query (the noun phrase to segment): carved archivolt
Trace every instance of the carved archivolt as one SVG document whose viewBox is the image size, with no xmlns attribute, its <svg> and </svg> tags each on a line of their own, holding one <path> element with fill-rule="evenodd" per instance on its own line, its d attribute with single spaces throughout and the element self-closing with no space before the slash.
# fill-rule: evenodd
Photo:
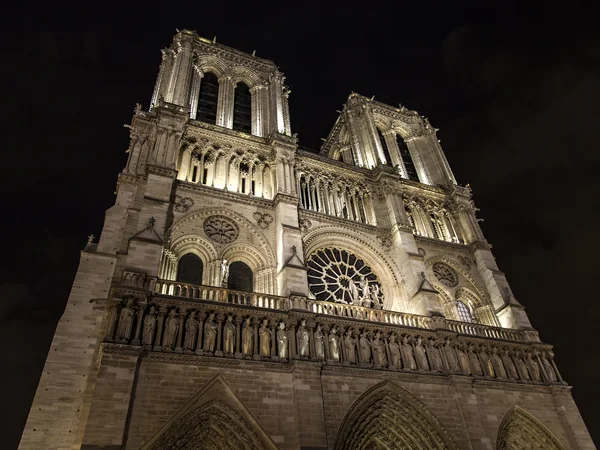
<svg viewBox="0 0 600 450">
<path fill-rule="evenodd" d="M 225 216 L 231 220 L 242 229 L 245 228 L 248 235 L 254 237 L 259 244 L 259 248 L 265 259 L 269 265 L 275 265 L 276 261 L 273 250 L 260 229 L 243 216 L 229 209 L 216 207 L 218 208 L 204 208 L 201 210 L 192 211 L 173 224 L 170 230 L 170 239 L 174 240 L 187 233 L 187 229 L 191 227 L 193 229 L 195 225 L 201 223 L 203 219 L 212 215 L 216 215 Z"/>
<path fill-rule="evenodd" d="M 229 387 L 222 376 L 217 375 L 158 431 L 142 449 L 147 450 L 165 450 L 169 449 L 188 450 L 236 450 L 240 449 L 249 450 L 273 450 L 277 448 L 266 433 Z"/>
<path fill-rule="evenodd" d="M 522 408 L 516 405 L 506 413 L 499 427 L 496 450 L 525 450 L 534 449 L 557 450 L 564 450 L 564 448 L 556 437 L 544 424 Z"/>
<path fill-rule="evenodd" d="M 462 264 L 452 259 L 445 256 L 439 255 L 441 256 L 436 256 L 426 261 L 426 267 L 429 268 L 433 266 L 437 263 L 444 263 L 449 266 L 453 269 L 463 277 L 470 282 L 477 292 L 478 297 L 482 299 L 486 302 L 490 300 L 486 290 L 478 280 L 474 276 L 467 272 Z"/>
<path fill-rule="evenodd" d="M 338 431 L 334 446 L 334 450 L 359 450 L 376 448 L 421 450 L 458 449 L 457 445 L 439 419 L 421 402 L 406 390 L 392 382 L 384 381 L 371 388 L 360 396 L 349 409 Z"/>
</svg>

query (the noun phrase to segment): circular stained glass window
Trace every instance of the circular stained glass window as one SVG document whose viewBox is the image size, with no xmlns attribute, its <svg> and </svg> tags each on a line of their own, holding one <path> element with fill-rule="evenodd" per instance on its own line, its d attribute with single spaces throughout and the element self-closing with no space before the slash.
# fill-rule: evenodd
<svg viewBox="0 0 600 450">
<path fill-rule="evenodd" d="M 317 300 L 339 302 L 377 308 L 382 307 L 383 295 L 380 283 L 370 267 L 361 259 L 348 251 L 335 248 L 325 248 L 312 253 L 308 260 L 308 278 L 310 290 Z"/>
</svg>

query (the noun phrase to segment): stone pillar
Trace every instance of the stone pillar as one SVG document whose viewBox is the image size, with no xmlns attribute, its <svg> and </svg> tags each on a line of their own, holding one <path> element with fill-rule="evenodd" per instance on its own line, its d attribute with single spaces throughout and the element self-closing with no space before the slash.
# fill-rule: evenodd
<svg viewBox="0 0 600 450">
<path fill-rule="evenodd" d="M 136 346 L 141 344 L 140 340 L 142 324 L 143 317 L 146 304 L 145 303 L 141 303 L 137 305 L 137 316 L 136 327 L 134 337 L 131 343 L 132 345 L 136 345 Z"/>
</svg>

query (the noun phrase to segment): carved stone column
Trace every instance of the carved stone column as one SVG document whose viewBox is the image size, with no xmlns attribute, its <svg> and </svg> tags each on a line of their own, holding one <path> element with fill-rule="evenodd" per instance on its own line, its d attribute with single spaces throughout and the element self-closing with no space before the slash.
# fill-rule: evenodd
<svg viewBox="0 0 600 450">
<path fill-rule="evenodd" d="M 187 310 L 183 308 L 180 310 L 179 317 L 179 326 L 177 339 L 177 343 L 175 348 L 175 352 L 178 353 L 183 353 L 182 343 L 183 339 L 183 334 L 184 328 L 185 318 L 187 311 Z"/>
<path fill-rule="evenodd" d="M 253 316 L 252 321 L 254 332 L 254 337 L 253 348 L 254 354 L 253 359 L 257 360 L 261 360 L 260 354 L 260 350 L 259 346 L 260 344 L 258 337 L 258 329 L 260 320 Z"/>
<path fill-rule="evenodd" d="M 289 353 L 288 359 L 299 359 L 299 355 L 297 353 L 296 342 L 297 344 L 296 337 L 296 328 L 297 320 L 289 320 L 287 325 L 289 332 L 289 337 L 288 341 L 289 345 L 288 353 Z"/>
<path fill-rule="evenodd" d="M 108 312 L 106 333 L 105 334 L 105 341 L 110 342 L 114 341 L 114 334 L 117 317 L 117 311 L 121 303 L 121 299 L 111 299 L 108 306 L 109 312 Z"/>
<path fill-rule="evenodd" d="M 223 356 L 222 347 L 222 328 L 223 320 L 225 319 L 225 315 L 220 314 L 218 315 L 217 316 L 217 334 L 216 349 L 215 356 Z"/>
<path fill-rule="evenodd" d="M 307 326 L 309 330 L 309 351 L 310 355 L 309 355 L 311 359 L 315 359 L 316 357 L 316 349 L 314 335 L 314 330 L 316 326 L 317 325 L 313 322 L 308 322 Z"/>
<path fill-rule="evenodd" d="M 274 320 L 271 320 L 269 331 L 270 331 L 271 339 L 271 359 L 278 359 L 278 356 L 276 339 L 277 322 L 276 324 Z"/>
<path fill-rule="evenodd" d="M 206 319 L 207 315 L 206 313 L 200 313 L 199 311 L 198 316 L 198 325 L 197 340 L 195 354 L 198 355 L 203 355 L 203 349 L 202 342 L 204 327 L 204 320 Z"/>
<path fill-rule="evenodd" d="M 157 331 L 155 340 L 155 344 L 153 350 L 156 351 L 162 351 L 161 343 L 162 345 L 162 337 L 164 322 L 165 315 L 167 311 L 167 307 L 161 304 L 157 320 Z"/>
<path fill-rule="evenodd" d="M 140 345 L 141 343 L 140 338 L 143 319 L 144 310 L 146 305 L 145 303 L 139 303 L 137 306 L 137 319 L 136 328 L 134 336 L 134 338 L 131 343 L 133 345 Z"/>
<path fill-rule="evenodd" d="M 234 321 L 234 323 L 236 327 L 236 345 L 235 349 L 236 351 L 234 354 L 236 358 L 240 358 L 244 355 L 242 355 L 241 333 L 241 325 L 243 321 L 244 320 L 240 317 L 236 317 Z"/>
<path fill-rule="evenodd" d="M 330 357 L 329 338 L 329 327 L 325 326 L 323 327 L 324 341 L 324 356 L 326 361 L 328 361 L 332 360 L 331 355 Z"/>
</svg>

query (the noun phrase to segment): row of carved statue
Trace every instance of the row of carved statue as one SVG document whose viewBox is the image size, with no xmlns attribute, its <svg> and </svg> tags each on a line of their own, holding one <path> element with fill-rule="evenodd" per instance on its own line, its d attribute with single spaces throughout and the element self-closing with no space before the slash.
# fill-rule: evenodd
<svg viewBox="0 0 600 450">
<path fill-rule="evenodd" d="M 534 349 L 521 349 L 460 341 L 453 336 L 431 337 L 364 329 L 342 328 L 335 325 L 309 322 L 305 319 L 274 320 L 266 318 L 246 317 L 177 309 L 163 306 L 157 311 L 156 305 L 133 307 L 133 301 L 123 303 L 118 312 L 114 307 L 107 331 L 106 340 L 142 346 L 148 350 L 223 356 L 251 359 L 287 360 L 291 358 L 309 359 L 382 369 L 461 374 L 491 378 L 543 382 L 562 382 L 551 352 Z"/>
</svg>

